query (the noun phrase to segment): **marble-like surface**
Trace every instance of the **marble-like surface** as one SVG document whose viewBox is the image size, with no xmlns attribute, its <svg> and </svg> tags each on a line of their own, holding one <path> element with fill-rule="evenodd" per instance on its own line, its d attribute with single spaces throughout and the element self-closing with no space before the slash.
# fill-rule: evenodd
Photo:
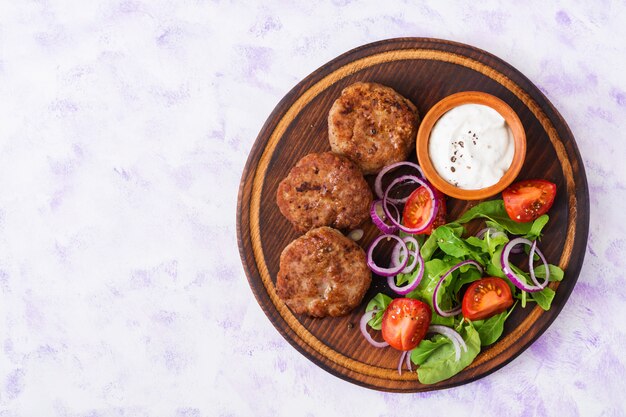
<svg viewBox="0 0 626 417">
<path fill-rule="evenodd" d="M 514 6 L 512 2 L 306 1 L 39 1 L 0 2 L 0 416 L 390 416 L 394 415 L 531 416 L 623 416 L 626 412 L 626 327 L 624 323 L 626 244 L 624 217 L 626 96 L 626 3 L 615 1 L 575 2 L 559 5 L 537 0 Z M 404 395 L 371 391 L 343 381 L 317 367 L 292 348 L 273 327 L 252 296 L 239 259 L 234 230 L 237 188 L 247 154 L 262 124 L 282 96 L 302 78 L 332 58 L 358 45 L 398 36 L 429 36 L 462 41 L 490 51 L 518 68 L 543 90 L 569 123 L 584 159 L 591 193 L 591 230 L 584 268 L 568 303 L 547 332 L 529 349 L 505 368 L 472 384 L 440 392 Z"/>
</svg>

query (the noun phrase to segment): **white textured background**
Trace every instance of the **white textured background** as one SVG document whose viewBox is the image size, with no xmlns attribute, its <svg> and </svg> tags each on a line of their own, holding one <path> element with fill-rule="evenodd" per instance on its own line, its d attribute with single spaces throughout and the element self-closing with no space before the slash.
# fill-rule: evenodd
<svg viewBox="0 0 626 417">
<path fill-rule="evenodd" d="M 40 1 L 0 2 L 0 416 L 390 416 L 394 415 L 531 416 L 621 416 L 625 415 L 626 333 L 624 322 L 626 247 L 624 220 L 626 95 L 626 2 L 575 1 L 559 6 L 540 0 L 513 7 L 511 2 L 426 2 L 274 1 Z M 569 123 L 585 161 L 591 195 L 591 233 L 583 271 L 568 303 L 550 329 L 525 353 L 501 370 L 477 382 L 458 388 L 426 394 L 387 394 L 360 388 L 326 373 L 299 354 L 274 329 L 252 296 L 239 259 L 234 225 L 238 184 L 247 155 L 263 122 L 283 95 L 303 77 L 339 54 L 364 43 L 399 36 L 429 36 L 455 40 L 483 48 L 514 65 L 540 87 Z"/>
</svg>

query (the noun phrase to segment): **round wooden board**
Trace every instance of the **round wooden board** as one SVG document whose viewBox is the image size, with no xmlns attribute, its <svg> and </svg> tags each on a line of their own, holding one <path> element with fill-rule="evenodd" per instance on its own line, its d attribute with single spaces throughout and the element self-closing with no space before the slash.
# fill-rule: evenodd
<svg viewBox="0 0 626 417">
<path fill-rule="evenodd" d="M 573 137 L 564 120 L 537 87 L 513 67 L 493 55 L 467 45 L 429 38 L 399 38 L 365 45 L 340 56 L 311 74 L 288 93 L 274 110 L 259 133 L 244 170 L 239 192 L 237 220 L 237 229 L 240 252 L 250 285 L 260 305 L 279 332 L 300 352 L 327 371 L 341 378 L 366 387 L 387 391 L 413 392 L 447 388 L 469 382 L 495 371 L 524 351 L 550 324 L 559 313 L 574 287 L 582 265 L 588 235 L 589 213 L 589 197 L 584 168 Z M 390 348 L 378 349 L 371 347 L 360 335 L 358 321 L 368 300 L 379 291 L 391 294 L 384 279 L 373 276 L 373 283 L 361 305 L 346 317 L 317 319 L 293 314 L 276 295 L 274 284 L 279 267 L 279 257 L 284 247 L 298 236 L 277 208 L 275 199 L 277 186 L 299 159 L 309 153 L 329 150 L 327 127 L 328 110 L 343 88 L 357 81 L 371 81 L 390 86 L 413 102 L 422 116 L 440 99 L 456 92 L 469 90 L 484 91 L 501 98 L 517 112 L 526 130 L 528 145 L 526 160 L 518 179 L 545 178 L 557 184 L 558 193 L 540 246 L 549 262 L 559 264 L 565 271 L 565 279 L 560 283 L 550 283 L 557 292 L 551 308 L 547 313 L 530 302 L 524 310 L 518 306 L 506 323 L 504 335 L 497 343 L 483 350 L 471 365 L 452 378 L 433 385 L 419 384 L 416 372 L 399 375 L 396 369 L 399 352 Z M 450 221 L 477 203 L 448 199 Z M 365 248 L 379 231 L 369 222 L 364 225 L 365 235 L 358 243 Z"/>
</svg>

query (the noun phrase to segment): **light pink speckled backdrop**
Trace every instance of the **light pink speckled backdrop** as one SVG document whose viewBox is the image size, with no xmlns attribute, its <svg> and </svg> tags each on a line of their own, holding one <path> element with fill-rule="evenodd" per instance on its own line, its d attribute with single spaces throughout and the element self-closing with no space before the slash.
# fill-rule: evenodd
<svg viewBox="0 0 626 417">
<path fill-rule="evenodd" d="M 626 415 L 625 237 L 626 141 L 626 2 L 576 1 L 562 7 L 538 0 L 515 7 L 504 1 L 462 2 L 262 1 L 39 1 L 0 2 L 0 416 L 343 416 L 621 416 Z M 591 231 L 585 265 L 571 298 L 555 322 L 531 348 L 500 371 L 468 386 L 425 394 L 387 394 L 360 388 L 326 373 L 299 354 L 274 329 L 253 298 L 239 260 L 235 232 L 236 197 L 241 171 L 256 135 L 274 106 L 293 85 L 322 64 L 354 47 L 377 40 L 403 36 L 427 36 L 451 39 L 486 49 L 515 66 L 539 86 L 570 124 L 585 162 L 591 194 Z"/>
</svg>

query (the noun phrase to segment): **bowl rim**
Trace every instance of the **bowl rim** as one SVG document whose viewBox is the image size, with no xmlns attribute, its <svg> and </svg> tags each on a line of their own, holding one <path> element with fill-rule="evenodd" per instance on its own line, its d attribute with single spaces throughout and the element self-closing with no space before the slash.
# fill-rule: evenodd
<svg viewBox="0 0 626 417">
<path fill-rule="evenodd" d="M 446 195 L 463 200 L 478 200 L 491 197 L 508 187 L 515 179 L 520 172 L 525 159 L 526 149 L 526 137 L 523 125 L 518 115 L 506 102 L 491 94 L 478 91 L 462 91 L 445 97 L 439 101 L 426 113 L 418 129 L 416 150 L 418 161 L 427 180 L 436 188 Z M 496 184 L 480 189 L 462 189 L 453 185 L 440 176 L 432 163 L 428 149 L 432 129 L 438 120 L 446 113 L 453 108 L 465 104 L 481 104 L 492 108 L 498 112 L 505 120 L 513 134 L 514 148 L 514 155 L 511 164 L 505 173 Z"/>
</svg>

